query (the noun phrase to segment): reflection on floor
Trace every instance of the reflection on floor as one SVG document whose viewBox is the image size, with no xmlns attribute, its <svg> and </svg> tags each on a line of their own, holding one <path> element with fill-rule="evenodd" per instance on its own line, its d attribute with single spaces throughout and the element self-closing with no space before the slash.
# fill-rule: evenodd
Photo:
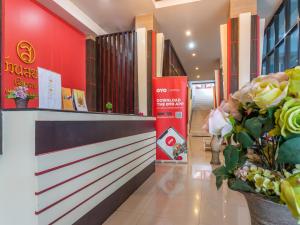
<svg viewBox="0 0 300 225">
<path fill-rule="evenodd" d="M 210 110 L 204 110 L 194 109 L 192 115 L 192 119 L 190 135 L 193 136 L 209 136 L 209 133 L 202 128 L 204 123 L 206 122 L 207 117 L 209 114 Z"/>
<path fill-rule="evenodd" d="M 177 164 L 157 164 L 156 169 L 156 173 L 149 178 L 111 217 L 103 224 L 108 225 L 250 225 L 250 217 L 246 202 L 241 194 L 231 191 L 224 184 L 221 190 L 217 191 L 215 185 L 215 177 L 211 174 L 212 168 L 209 163 L 210 159 L 210 153 L 203 150 L 203 142 L 202 138 L 190 137 L 190 160 L 187 165 Z"/>
</svg>

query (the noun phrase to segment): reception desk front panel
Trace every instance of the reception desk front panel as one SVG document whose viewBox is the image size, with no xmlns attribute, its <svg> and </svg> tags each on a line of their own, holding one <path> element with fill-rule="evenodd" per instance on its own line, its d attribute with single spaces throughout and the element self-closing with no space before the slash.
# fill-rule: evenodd
<svg viewBox="0 0 300 225">
<path fill-rule="evenodd" d="M 12 225 L 19 224 L 25 225 L 44 224 L 100 224 L 144 181 L 154 172 L 155 150 L 155 130 L 153 118 L 131 116 L 79 113 L 36 111 L 5 111 L 3 115 L 3 154 L 0 158 L 0 178 L 1 182 L 0 189 L 1 200 L 0 205 L 0 224 Z"/>
</svg>

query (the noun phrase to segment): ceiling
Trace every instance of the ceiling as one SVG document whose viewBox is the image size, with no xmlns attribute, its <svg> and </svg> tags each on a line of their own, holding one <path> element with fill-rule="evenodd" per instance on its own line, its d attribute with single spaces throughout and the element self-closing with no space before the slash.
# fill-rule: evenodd
<svg viewBox="0 0 300 225">
<path fill-rule="evenodd" d="M 214 69 L 218 68 L 219 61 L 221 53 L 220 42 L 220 25 L 227 22 L 229 11 L 229 0 L 202 0 L 202 1 L 160 9 L 155 13 L 162 32 L 164 33 L 166 38 L 171 40 L 187 73 L 188 73 L 190 80 L 197 80 L 197 76 L 200 75 L 200 80 L 209 80 L 214 79 Z M 188 44 L 191 40 L 195 43 L 195 50 L 188 50 Z M 191 31 L 191 36 L 187 37 L 185 34 L 186 29 Z M 196 57 L 192 57 L 192 53 L 196 53 Z M 197 66 L 200 70 L 194 70 Z"/>
<path fill-rule="evenodd" d="M 103 29 L 109 33 L 124 31 L 132 29 L 134 25 L 134 16 L 154 12 L 159 25 L 160 32 L 163 32 L 166 38 L 171 40 L 182 63 L 188 75 L 190 80 L 210 80 L 214 79 L 214 69 L 218 67 L 219 60 L 221 55 L 219 26 L 227 21 L 229 13 L 229 4 L 230 0 L 163 0 L 157 3 L 153 0 L 70 0 Z M 282 0 L 257 0 L 261 15 L 269 20 Z M 195 42 L 195 46 L 194 50 L 188 49 L 188 43 L 191 41 Z M 191 30 L 191 36 L 187 37 L 184 32 Z M 191 53 L 197 53 L 194 58 Z M 195 70 L 196 66 L 200 70 Z M 165 5 L 161 4 L 165 1 Z M 173 1 L 175 4 L 171 6 Z M 200 78 L 196 77 L 200 74 Z M 154 5 L 159 3 L 161 5 Z"/>
</svg>

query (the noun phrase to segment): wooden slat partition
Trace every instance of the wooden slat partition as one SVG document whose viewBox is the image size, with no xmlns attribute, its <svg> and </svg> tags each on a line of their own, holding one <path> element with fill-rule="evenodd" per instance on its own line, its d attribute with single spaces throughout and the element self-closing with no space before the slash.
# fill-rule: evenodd
<svg viewBox="0 0 300 225">
<path fill-rule="evenodd" d="M 86 99 L 89 112 L 90 111 L 97 111 L 96 102 L 97 102 L 96 95 L 96 89 L 97 84 L 96 79 L 96 43 L 95 41 L 91 39 L 87 39 L 86 42 Z"/>
<path fill-rule="evenodd" d="M 239 66 L 238 68 L 239 62 L 239 32 L 239 19 L 237 18 L 233 18 L 229 20 L 228 25 L 228 77 L 228 94 L 233 93 L 238 90 L 239 86 Z"/>
<path fill-rule="evenodd" d="M 170 40 L 165 40 L 164 47 L 163 67 L 163 76 L 186 76 L 187 74 L 173 46 Z"/>
<path fill-rule="evenodd" d="M 250 73 L 251 80 L 255 78 L 260 75 L 260 17 L 257 15 L 252 15 L 251 18 L 251 56 L 250 54 L 251 75 Z"/>
<path fill-rule="evenodd" d="M 105 106 L 107 102 L 111 102 L 113 105 L 113 112 L 118 113 L 132 114 L 135 113 L 134 107 L 135 105 L 135 62 L 136 36 L 134 31 L 110 34 L 97 37 L 97 51 L 98 55 L 97 58 L 98 63 L 97 74 L 97 98 L 98 102 L 97 107 L 98 111 L 105 112 L 106 110 Z"/>
</svg>

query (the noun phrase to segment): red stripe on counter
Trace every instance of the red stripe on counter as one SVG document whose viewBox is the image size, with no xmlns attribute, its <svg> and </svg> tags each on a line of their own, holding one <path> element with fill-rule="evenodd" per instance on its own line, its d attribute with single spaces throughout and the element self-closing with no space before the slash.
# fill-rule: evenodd
<svg viewBox="0 0 300 225">
<path fill-rule="evenodd" d="M 38 192 L 35 192 L 35 195 L 39 195 L 44 193 L 48 191 L 64 184 L 78 178 L 91 172 L 102 167 L 120 159 L 132 154 L 152 145 L 156 143 L 155 142 L 148 145 L 142 147 L 134 151 L 121 156 L 105 163 L 95 167 L 91 169 L 79 174 L 68 179 L 58 183 L 52 186 Z"/>
<path fill-rule="evenodd" d="M 77 190 L 62 198 L 53 203 L 46 207 L 40 210 L 35 212 L 36 215 L 38 215 L 44 212 L 58 204 L 63 201 L 74 195 L 83 190 L 99 181 L 104 178 L 108 176 L 122 168 L 128 165 L 138 159 L 149 153 L 154 150 L 156 149 L 154 148 L 142 155 L 132 160 L 127 163 L 116 169 L 115 169 L 99 178 L 88 184 Z M 117 180 L 112 183 L 116 182 L 119 178 Z M 150 159 L 152 157 L 151 155 Z"/>
<path fill-rule="evenodd" d="M 99 141 L 101 142 L 96 142 L 88 144 L 84 144 L 75 146 L 70 148 L 66 148 L 53 151 L 45 153 L 41 153 L 35 155 L 37 156 L 42 156 L 51 154 L 60 152 L 74 150 L 74 148 L 78 148 L 86 146 L 93 145 L 105 142 L 106 141 Z M 129 135 L 128 137 L 125 137 L 117 138 L 118 139 L 131 137 Z M 144 134 L 151 133 L 149 132 L 145 133 L 142 134 Z M 106 140 L 109 141 L 114 141 L 112 140 Z"/>
<path fill-rule="evenodd" d="M 151 158 L 155 156 L 157 154 L 154 154 L 148 158 L 144 161 L 132 169 L 121 176 L 117 179 L 95 193 L 88 198 L 77 205 L 65 213 L 61 216 L 56 219 L 50 223 L 48 224 L 51 225 L 57 222 L 64 217 L 74 210 L 82 205 L 97 195 L 110 186 L 128 174 L 141 165 L 147 161 Z"/>
<path fill-rule="evenodd" d="M 139 143 L 144 141 L 149 140 L 153 138 L 155 138 L 155 136 L 148 138 L 132 143 L 122 146 L 112 149 L 109 150 L 104 152 L 95 154 L 87 157 L 70 162 L 65 164 L 48 169 L 43 171 L 37 172 L 36 171 L 35 176 L 39 176 L 56 170 L 72 165 L 89 159 L 100 156 L 101 155 L 115 151 L 125 147 Z"/>
</svg>

